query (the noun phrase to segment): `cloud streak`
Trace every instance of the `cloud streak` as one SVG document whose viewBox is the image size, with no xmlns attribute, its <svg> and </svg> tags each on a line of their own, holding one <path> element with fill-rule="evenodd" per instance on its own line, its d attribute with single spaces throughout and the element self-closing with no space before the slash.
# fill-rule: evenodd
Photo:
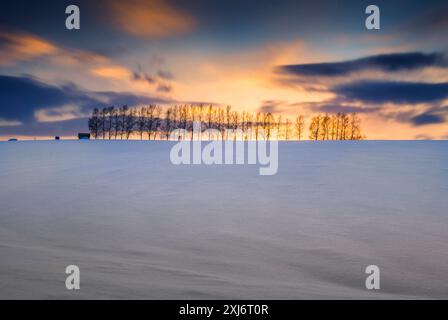
<svg viewBox="0 0 448 320">
<path fill-rule="evenodd" d="M 416 82 L 394 81 L 368 80 L 364 80 L 341 85 L 332 88 L 332 91 L 348 100 L 357 100 L 368 103 L 381 104 L 385 103 L 408 104 L 429 103 L 436 102 L 448 97 L 448 83 L 430 83 Z"/>
<path fill-rule="evenodd" d="M 305 64 L 287 65 L 278 67 L 277 72 L 299 76 L 338 77 L 346 76 L 356 72 L 371 70 L 376 70 L 388 72 L 411 71 L 429 67 L 439 67 L 444 68 L 448 67 L 448 60 L 442 53 L 432 53 L 428 54 L 419 52 L 410 52 L 408 53 L 399 53 L 376 55 L 358 59 L 339 62 L 333 62 Z"/>
<path fill-rule="evenodd" d="M 28 61 L 38 57 L 52 55 L 58 53 L 59 49 L 51 43 L 39 37 L 30 35 L 23 33 L 8 33 L 0 31 L 0 66 L 8 66 L 13 64 L 17 61 Z"/>
<path fill-rule="evenodd" d="M 88 51 L 81 50 L 73 48 L 65 48 L 45 39 L 33 34 L 18 32 L 8 32 L 0 30 L 0 67 L 11 66 L 24 61 L 31 61 L 40 58 L 46 58 L 46 61 L 58 66 L 67 66 L 93 64 L 105 64 L 110 63 L 109 59 L 104 56 Z"/>
<path fill-rule="evenodd" d="M 445 119 L 442 115 L 430 113 L 424 113 L 419 115 L 412 118 L 411 121 L 415 126 L 419 126 L 433 124 L 437 124 L 444 123 Z"/>
<path fill-rule="evenodd" d="M 19 122 L 27 124 L 35 122 L 53 122 L 84 117 L 95 107 L 102 107 L 112 105 L 124 105 L 133 106 L 151 103 L 166 103 L 167 101 L 163 99 L 146 96 L 137 95 L 124 92 L 94 92 L 86 91 L 72 84 L 68 84 L 60 86 L 46 84 L 35 79 L 27 77 L 17 77 L 0 75 L 0 100 L 2 103 L 0 109 L 0 119 L 6 123 Z"/>
</svg>

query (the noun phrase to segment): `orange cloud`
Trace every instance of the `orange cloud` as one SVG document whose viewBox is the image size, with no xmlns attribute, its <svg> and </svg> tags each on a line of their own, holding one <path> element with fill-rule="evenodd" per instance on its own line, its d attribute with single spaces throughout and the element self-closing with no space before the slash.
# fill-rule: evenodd
<svg viewBox="0 0 448 320">
<path fill-rule="evenodd" d="M 7 33 L 0 31 L 0 66 L 5 66 L 12 65 L 20 61 L 30 61 L 37 58 L 43 57 L 52 64 L 63 66 L 73 66 L 89 64 L 106 64 L 110 62 L 108 58 L 92 52 L 69 48 L 69 49 L 61 47 L 51 42 L 32 34 L 16 32 Z"/>
<path fill-rule="evenodd" d="M 31 60 L 37 57 L 55 54 L 59 51 L 56 46 L 49 42 L 36 36 L 20 33 L 11 34 L 0 32 L 0 40 L 2 44 L 0 47 L 0 65 L 9 65 L 13 64 L 17 61 L 26 61 Z"/>
<path fill-rule="evenodd" d="M 125 68 L 118 66 L 106 66 L 104 67 L 97 67 L 90 70 L 90 73 L 95 76 L 106 78 L 119 79 L 128 79 L 132 76 L 129 70 Z"/>
<path fill-rule="evenodd" d="M 192 30 L 195 26 L 195 21 L 192 16 L 168 4 L 163 0 L 152 0 L 148 1 L 140 0 L 132 0 L 128 1 L 116 0 L 107 4 L 111 10 L 111 17 L 116 27 L 123 31 L 136 36 L 146 38 L 163 38 L 179 34 L 185 33 Z"/>
</svg>

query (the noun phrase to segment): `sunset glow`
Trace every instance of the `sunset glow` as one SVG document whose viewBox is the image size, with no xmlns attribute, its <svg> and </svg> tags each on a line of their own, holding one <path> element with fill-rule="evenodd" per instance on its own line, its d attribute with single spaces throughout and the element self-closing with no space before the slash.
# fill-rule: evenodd
<svg viewBox="0 0 448 320">
<path fill-rule="evenodd" d="M 407 15 L 402 14 L 399 2 L 387 5 L 387 15 L 382 16 L 382 30 L 368 31 L 364 26 L 363 5 L 353 2 L 342 9 L 327 1 L 307 6 L 305 11 L 294 1 L 280 5 L 264 1 L 251 4 L 245 1 L 215 4 L 200 0 L 190 4 L 179 1 L 156 0 L 152 1 L 133 0 L 129 1 L 80 1 L 82 24 L 81 30 L 63 30 L 65 0 L 58 5 L 42 4 L 25 13 L 12 3 L 0 5 L 1 12 L 12 12 L 0 25 L 0 94 L 4 102 L 0 110 L 0 136 L 2 140 L 12 137 L 44 137 L 58 135 L 71 138 L 77 132 L 87 130 L 87 117 L 95 107 L 128 105 L 134 107 L 152 103 L 167 106 L 179 103 L 201 103 L 219 106 L 231 105 L 233 109 L 254 112 L 262 110 L 293 120 L 299 113 L 308 118 L 317 113 L 357 112 L 362 119 L 364 131 L 368 139 L 446 139 L 448 135 L 448 67 L 446 31 L 448 8 L 445 1 L 427 8 L 420 3 L 407 2 Z M 427 32 L 420 30 L 424 22 Z"/>
</svg>

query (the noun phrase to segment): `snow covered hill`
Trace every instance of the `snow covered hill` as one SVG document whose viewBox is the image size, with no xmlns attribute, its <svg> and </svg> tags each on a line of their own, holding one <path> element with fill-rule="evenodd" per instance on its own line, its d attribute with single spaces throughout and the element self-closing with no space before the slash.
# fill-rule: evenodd
<svg viewBox="0 0 448 320">
<path fill-rule="evenodd" d="M 260 176 L 255 165 L 172 165 L 169 156 L 173 142 L 149 141 L 48 141 L 44 142 L 0 142 L 0 299 L 51 298 L 223 299 L 380 298 L 448 298 L 448 141 L 279 142 L 278 174 L 271 176 Z M 81 271 L 81 290 L 74 292 L 65 289 L 65 266 L 77 264 Z M 374 264 L 381 268 L 381 289 L 376 291 L 365 290 L 365 267 Z"/>
</svg>

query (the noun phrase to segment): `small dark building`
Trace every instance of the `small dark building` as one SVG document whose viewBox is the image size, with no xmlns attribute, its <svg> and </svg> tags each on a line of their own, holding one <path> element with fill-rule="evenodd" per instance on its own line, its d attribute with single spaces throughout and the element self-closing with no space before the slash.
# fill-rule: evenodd
<svg viewBox="0 0 448 320">
<path fill-rule="evenodd" d="M 78 133 L 78 139 L 81 140 L 89 140 L 90 138 L 90 133 Z"/>
<path fill-rule="evenodd" d="M 60 137 L 59 136 L 55 136 L 55 140 L 60 140 Z"/>
</svg>

